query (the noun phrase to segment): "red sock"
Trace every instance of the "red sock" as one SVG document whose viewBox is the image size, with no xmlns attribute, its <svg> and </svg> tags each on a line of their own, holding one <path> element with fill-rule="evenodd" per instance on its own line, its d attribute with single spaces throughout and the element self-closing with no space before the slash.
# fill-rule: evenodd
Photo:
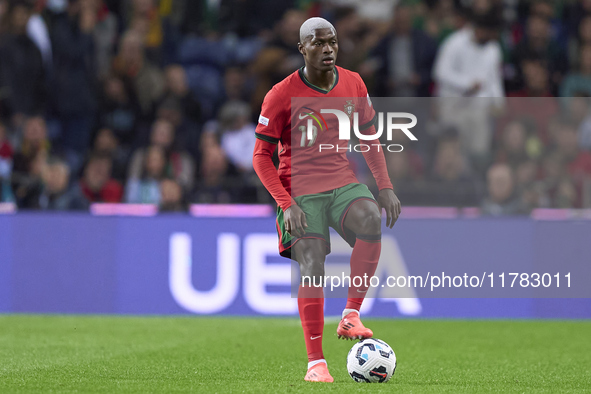
<svg viewBox="0 0 591 394">
<path fill-rule="evenodd" d="M 348 292 L 348 297 L 345 309 L 356 309 L 358 312 L 362 304 L 368 288 L 370 279 L 375 273 L 379 259 L 381 250 L 381 240 L 366 240 L 357 238 L 351 257 L 350 263 L 351 271 L 351 285 Z M 353 281 L 355 277 L 359 277 L 363 279 L 365 273 L 367 276 L 367 280 L 362 280 L 361 286 L 354 286 Z M 357 279 L 355 284 L 359 284 L 359 279 Z"/>
<path fill-rule="evenodd" d="M 324 358 L 322 348 L 322 338 L 324 323 L 324 306 L 323 287 L 300 286 L 298 293 L 298 309 L 303 329 L 309 362 Z"/>
</svg>

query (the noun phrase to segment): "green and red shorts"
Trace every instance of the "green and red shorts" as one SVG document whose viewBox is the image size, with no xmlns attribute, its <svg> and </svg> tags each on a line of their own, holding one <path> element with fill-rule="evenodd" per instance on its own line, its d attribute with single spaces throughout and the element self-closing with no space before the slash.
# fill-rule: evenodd
<svg viewBox="0 0 591 394">
<path fill-rule="evenodd" d="M 377 203 L 366 185 L 358 183 L 352 183 L 342 187 L 321 193 L 302 195 L 294 198 L 295 202 L 305 212 L 307 225 L 306 232 L 302 237 L 293 237 L 285 230 L 284 213 L 280 207 L 277 208 L 277 218 L 276 222 L 279 239 L 279 245 L 280 255 L 287 258 L 291 258 L 291 248 L 299 239 L 313 238 L 325 240 L 327 254 L 330 254 L 330 236 L 329 227 L 333 228 L 349 245 L 354 246 L 356 238 L 355 234 L 344 226 L 345 218 L 351 206 L 359 200 L 369 200 Z"/>
</svg>

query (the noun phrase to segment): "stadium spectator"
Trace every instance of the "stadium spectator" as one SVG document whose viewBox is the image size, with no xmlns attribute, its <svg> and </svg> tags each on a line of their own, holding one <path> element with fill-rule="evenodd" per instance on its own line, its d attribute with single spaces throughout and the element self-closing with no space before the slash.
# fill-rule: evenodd
<svg viewBox="0 0 591 394">
<path fill-rule="evenodd" d="M 247 84 L 247 74 L 243 66 L 236 65 L 227 66 L 224 76 L 224 101 L 248 101 L 251 93 Z"/>
<path fill-rule="evenodd" d="M 227 159 L 222 148 L 212 141 L 204 148 L 200 165 L 200 177 L 196 188 L 196 192 L 192 199 L 194 203 L 231 203 L 238 201 L 240 190 L 232 183 L 238 178 L 238 171 Z M 207 139 L 206 135 L 203 139 Z"/>
<path fill-rule="evenodd" d="M 187 77 L 184 68 L 179 65 L 170 65 L 165 70 L 165 78 L 166 82 L 164 95 L 159 102 L 156 114 L 157 118 L 161 119 L 165 119 L 172 123 L 175 128 L 176 142 L 178 146 L 186 146 L 189 153 L 194 154 L 198 151 L 198 145 L 200 137 L 200 129 L 202 118 L 201 104 L 188 86 Z"/>
<path fill-rule="evenodd" d="M 576 39 L 583 44 L 586 43 L 591 43 L 591 41 L 587 42 L 587 38 L 591 39 L 591 24 L 588 24 L 591 20 L 587 21 L 587 19 L 591 14 L 591 2 L 584 0 L 577 0 L 572 2 L 567 8 L 566 18 L 564 18 L 567 25 L 570 36 Z"/>
<path fill-rule="evenodd" d="M 536 92 L 547 92 L 544 94 L 549 94 L 549 90 L 544 89 L 548 87 L 547 80 L 547 71 L 540 64 L 538 60 L 532 60 L 530 64 L 531 67 L 527 67 L 530 84 L 530 88 L 519 92 L 511 93 L 511 97 L 507 100 L 505 115 L 499 125 L 504 126 L 504 122 L 518 119 L 530 119 L 534 126 L 535 134 L 543 144 L 547 144 L 550 139 L 552 120 L 560 113 L 560 107 L 557 100 L 551 97 L 541 98 L 535 96 Z"/>
<path fill-rule="evenodd" d="M 161 101 L 168 99 L 174 100 L 177 105 L 181 108 L 183 117 L 190 120 L 196 125 L 202 123 L 201 114 L 201 105 L 189 87 L 185 70 L 182 66 L 174 64 L 175 65 L 169 65 L 165 70 L 165 87 L 163 97 Z"/>
<path fill-rule="evenodd" d="M 578 134 L 577 125 L 566 121 L 562 121 L 555 135 L 556 152 L 559 158 L 567 168 L 567 173 L 576 180 L 591 179 L 591 153 L 586 151 L 582 151 L 578 145 Z"/>
<path fill-rule="evenodd" d="M 437 94 L 445 99 L 440 101 L 440 116 L 445 125 L 454 127 L 459 131 L 464 151 L 471 157 L 483 162 L 490 151 L 492 132 L 489 120 L 492 111 L 498 111 L 503 104 L 504 90 L 500 72 L 502 56 L 500 46 L 496 39 L 500 22 L 494 12 L 474 17 L 472 23 L 449 37 L 442 45 L 439 51 L 434 68 L 434 78 L 437 85 Z M 465 97 L 476 98 L 470 101 Z"/>
<path fill-rule="evenodd" d="M 472 206 L 477 204 L 477 185 L 474 178 L 470 172 L 468 162 L 462 153 L 460 142 L 457 136 L 450 132 L 442 137 L 438 143 L 431 175 L 431 181 L 434 188 L 432 200 L 434 205 L 449 206 Z"/>
<path fill-rule="evenodd" d="M 250 122 L 250 110 L 249 105 L 243 102 L 235 101 L 226 103 L 220 110 L 218 122 L 209 123 L 207 132 L 214 133 L 228 160 L 239 170 L 243 172 L 250 172 L 253 170 L 252 159 L 252 153 L 256 142 L 255 135 L 255 125 Z"/>
<path fill-rule="evenodd" d="M 551 26 L 547 18 L 541 15 L 533 14 L 528 17 L 525 36 L 516 46 L 513 51 L 513 58 L 514 64 L 521 66 L 521 72 L 525 73 L 522 67 L 524 59 L 533 58 L 540 58 L 548 68 L 550 84 L 550 89 L 554 95 L 568 67 L 568 60 L 565 51 L 561 45 L 552 38 L 551 31 Z"/>
<path fill-rule="evenodd" d="M 512 92 L 507 96 L 511 97 L 553 97 L 550 85 L 550 78 L 547 66 L 544 64 L 544 60 L 536 57 L 524 58 L 521 62 L 521 68 L 523 75 L 524 84 L 522 89 L 516 92 Z"/>
<path fill-rule="evenodd" d="M 400 97 L 430 97 L 431 81 L 431 76 L 433 65 L 437 51 L 437 42 L 421 30 L 413 29 L 411 8 L 407 6 L 398 6 L 395 11 L 390 33 L 375 47 L 370 59 L 370 63 L 376 66 L 376 74 L 377 84 L 374 90 L 376 96 Z"/>
<path fill-rule="evenodd" d="M 12 169 L 13 156 L 14 152 L 12 147 L 8 139 L 7 130 L 3 123 L 0 122 L 0 202 L 4 202 L 12 200 L 12 192 L 10 184 Z"/>
<path fill-rule="evenodd" d="M 554 208 L 579 208 L 583 207 L 583 184 L 571 178 L 568 174 L 568 170 L 559 152 L 554 152 L 544 158 L 543 165 L 543 178 L 541 183 L 545 197 L 548 201 L 548 206 Z"/>
<path fill-rule="evenodd" d="M 27 24 L 27 34 L 32 41 L 36 44 L 42 56 L 44 64 L 47 70 L 51 70 L 53 60 L 50 33 L 46 22 L 40 13 L 42 10 L 43 2 L 37 1 L 32 14 Z"/>
<path fill-rule="evenodd" d="M 376 42 L 372 42 L 372 37 L 380 37 L 374 34 L 370 34 L 366 24 L 364 23 L 354 7 L 338 7 L 334 12 L 334 24 L 335 28 L 338 32 L 338 42 L 339 46 L 338 57 L 338 62 L 341 67 L 348 69 L 358 69 L 360 65 L 365 59 L 369 51 L 375 46 Z"/>
<path fill-rule="evenodd" d="M 8 0 L 0 0 L 0 21 L 3 21 L 8 11 L 9 5 L 9 4 Z"/>
<path fill-rule="evenodd" d="M 330 0 L 330 2 L 336 5 L 341 5 L 350 4 L 354 6 L 360 17 L 378 28 L 386 29 L 390 20 L 390 16 L 393 15 L 396 3 L 390 0 L 355 1 L 341 0 Z"/>
<path fill-rule="evenodd" d="M 97 103 L 95 87 L 94 38 L 93 33 L 97 23 L 96 10 L 93 4 L 94 0 L 73 0 L 68 3 L 67 12 L 56 17 L 51 28 L 51 32 L 54 55 L 54 65 L 52 75 L 52 105 L 56 120 L 60 126 L 63 145 L 74 169 L 78 169 L 82 161 L 83 153 L 89 147 Z"/>
<path fill-rule="evenodd" d="M 591 16 L 585 16 L 581 21 L 576 33 L 571 36 L 569 46 L 569 65 L 581 65 L 581 50 L 584 46 L 591 45 Z"/>
<path fill-rule="evenodd" d="M 103 0 L 87 0 L 88 4 L 84 4 L 83 8 L 88 10 L 87 12 L 91 13 L 93 9 L 96 15 L 96 23 L 92 33 L 94 41 L 95 49 L 94 53 L 96 65 L 96 74 L 100 81 L 104 81 L 109 75 L 111 69 L 114 50 L 117 41 L 118 31 L 118 22 L 116 17 L 109 9 Z"/>
<path fill-rule="evenodd" d="M 454 5 L 454 0 L 446 0 L 442 1 L 431 1 L 425 4 L 408 2 L 400 3 L 412 7 L 415 17 L 413 20 L 413 25 L 418 27 L 439 43 L 443 41 L 451 34 L 455 31 L 460 29 L 465 25 L 467 13 L 465 11 L 464 7 L 458 7 Z"/>
<path fill-rule="evenodd" d="M 563 101 L 568 101 L 568 97 L 573 97 L 577 95 L 591 96 L 591 44 L 583 46 L 580 50 L 579 63 L 578 71 L 569 73 L 564 79 L 560 88 L 560 96 L 564 98 Z"/>
<path fill-rule="evenodd" d="M 527 213 L 527 209 L 524 205 L 521 199 L 516 196 L 514 182 L 514 173 L 508 165 L 504 164 L 495 164 L 488 169 L 487 176 L 487 181 L 488 195 L 483 202 L 481 206 L 482 214 L 491 216 L 516 215 Z"/>
<path fill-rule="evenodd" d="M 501 142 L 501 144 L 496 153 L 496 162 L 507 164 L 514 170 L 523 162 L 530 158 L 527 149 L 528 131 L 525 122 L 513 121 L 506 125 L 503 131 Z"/>
<path fill-rule="evenodd" d="M 554 151 L 542 158 L 540 173 L 540 181 L 543 186 L 544 191 L 548 197 L 549 205 L 553 207 L 553 197 L 560 181 L 568 177 L 567 170 L 561 156 L 558 152 Z"/>
<path fill-rule="evenodd" d="M 306 18 L 303 12 L 293 9 L 285 12 L 281 20 L 277 23 L 273 37 L 271 41 L 259 54 L 252 65 L 252 70 L 257 78 L 258 82 L 256 89 L 253 96 L 253 107 L 258 111 L 266 94 L 274 85 L 299 68 L 304 65 L 302 57 L 297 48 L 297 44 L 299 41 L 299 31 L 300 27 Z"/>
<path fill-rule="evenodd" d="M 66 163 L 62 161 L 54 159 L 49 159 L 47 164 L 42 171 L 43 188 L 36 207 L 43 210 L 55 210 L 59 211 L 72 210 L 84 210 L 88 209 L 88 202 L 78 187 L 69 188 L 70 174 L 70 170 Z"/>
<path fill-rule="evenodd" d="M 522 161 L 518 164 L 515 170 L 516 185 L 519 187 L 527 187 L 534 184 L 538 180 L 540 173 L 539 165 L 537 161 L 532 159 L 527 159 L 529 160 Z"/>
<path fill-rule="evenodd" d="M 161 198 L 159 210 L 161 212 L 182 212 L 186 211 L 186 204 L 184 198 L 183 191 L 181 185 L 177 182 L 171 179 L 165 179 L 160 182 L 160 192 Z"/>
<path fill-rule="evenodd" d="M 569 179 L 565 178 L 560 180 L 554 196 L 553 207 L 556 208 L 568 209 L 573 208 L 581 208 L 581 200 L 580 193 L 577 189 L 576 185 Z"/>
<path fill-rule="evenodd" d="M 514 171 L 522 163 L 529 160 L 538 158 L 542 153 L 542 144 L 538 137 L 530 132 L 531 124 L 525 120 L 515 120 L 508 123 L 504 128 L 499 148 L 496 153 L 496 163 L 507 163 Z"/>
<path fill-rule="evenodd" d="M 14 153 L 13 148 L 9 140 L 7 130 L 4 124 L 0 122 L 0 176 L 4 176 L 10 173 L 10 168 L 12 164 L 12 158 Z"/>
<path fill-rule="evenodd" d="M 576 94 L 566 100 L 566 106 L 562 112 L 563 117 L 571 122 L 576 125 L 579 131 L 582 132 L 583 124 L 588 121 L 591 114 L 590 111 L 590 97 L 583 94 Z"/>
<path fill-rule="evenodd" d="M 254 141 L 251 128 L 263 97 L 272 85 L 298 68 L 302 58 L 297 49 L 299 26 L 307 14 L 324 15 L 333 20 L 339 31 L 339 64 L 359 72 L 376 96 L 429 96 L 432 90 L 445 99 L 437 102 L 439 108 L 423 105 L 398 110 L 412 112 L 419 118 L 417 151 L 403 140 L 404 151 L 387 158 L 392 180 L 413 205 L 477 205 L 490 163 L 509 165 L 515 176 L 513 196 L 526 210 L 537 207 L 591 207 L 591 198 L 584 196 L 591 166 L 587 154 L 591 149 L 591 1 L 553 2 L 548 1 L 452 0 L 370 1 L 332 0 L 323 2 L 258 0 L 224 0 L 212 3 L 201 0 L 60 0 L 54 1 L 0 0 L 0 122 L 7 126 L 0 134 L 0 201 L 17 201 L 20 207 L 38 207 L 46 187 L 46 158 L 59 162 L 54 155 L 64 142 L 69 151 L 66 166 L 56 165 L 55 178 L 63 179 L 64 167 L 75 175 L 84 157 L 109 156 L 113 178 L 123 184 L 142 177 L 148 146 L 157 145 L 165 150 L 166 178 L 154 184 L 164 202 L 164 189 L 170 193 L 170 210 L 183 209 L 188 198 L 198 202 L 268 202 L 268 192 L 252 193 L 250 142 Z M 27 135 L 36 127 L 43 128 L 41 150 Z M 504 8 L 501 35 L 506 64 L 502 64 L 497 35 L 502 24 L 497 11 Z M 450 126 L 460 132 L 452 145 L 445 132 Z M 504 101 L 503 76 L 511 98 Z M 96 126 L 100 126 L 91 145 L 90 136 Z M 355 167 L 361 180 L 366 168 Z M 66 189 L 55 202 L 71 194 Z M 456 187 L 457 195 L 445 191 Z M 444 41 L 438 52 L 435 43 Z M 9 144 L 15 153 L 7 155 Z"/>
<path fill-rule="evenodd" d="M 389 152 L 385 153 L 388 170 L 392 184 L 396 187 L 405 185 L 409 182 L 414 182 L 422 180 L 424 175 L 424 165 L 422 159 L 414 150 L 409 149 L 405 149 L 399 152 Z"/>
<path fill-rule="evenodd" d="M 136 99 L 131 89 L 127 89 L 122 79 L 115 76 L 109 76 L 105 82 L 103 88 L 103 93 L 100 108 L 99 118 L 101 124 L 113 130 L 122 143 L 129 144 L 133 142 L 136 136 L 136 128 L 139 122 L 140 109 Z"/>
<path fill-rule="evenodd" d="M 82 178 L 79 186 L 87 201 L 91 203 L 119 203 L 122 201 L 123 189 L 120 183 L 111 178 L 112 162 L 110 157 L 102 154 L 92 154 L 89 158 L 84 169 Z"/>
<path fill-rule="evenodd" d="M 93 146 L 93 152 L 109 156 L 112 161 L 112 174 L 113 178 L 120 182 L 125 181 L 127 174 L 127 167 L 128 151 L 122 147 L 115 133 L 109 128 L 100 128 L 96 134 Z"/>
<path fill-rule="evenodd" d="M 149 117 L 158 99 L 162 96 L 164 89 L 164 79 L 161 71 L 148 60 L 145 55 L 145 50 L 144 41 L 141 35 L 137 32 L 133 30 L 128 30 L 123 36 L 120 43 L 119 52 L 113 63 L 113 70 L 116 76 L 122 79 L 124 85 L 128 86 L 133 95 L 137 100 L 141 113 L 145 117 Z"/>
<path fill-rule="evenodd" d="M 162 58 L 161 48 L 164 41 L 164 31 L 162 19 L 159 11 L 157 2 L 154 0 L 132 0 L 127 2 L 131 8 L 128 18 L 128 25 L 131 29 L 142 37 L 145 47 L 146 55 L 149 60 L 155 64 L 161 64 Z"/>
<path fill-rule="evenodd" d="M 25 0 L 16 0 L 11 2 L 6 17 L 6 26 L 0 34 L 0 98 L 2 107 L 6 107 L 6 111 L 11 118 L 13 126 L 21 127 L 27 116 L 43 114 L 46 108 L 47 89 L 43 62 L 41 54 L 34 42 L 29 38 L 26 31 L 28 22 L 33 10 L 29 2 Z"/>
<path fill-rule="evenodd" d="M 268 35 L 269 31 L 277 22 L 278 16 L 284 15 L 287 10 L 296 8 L 296 1 L 292 0 L 277 1 L 275 0 L 221 0 L 218 17 L 219 33 L 224 34 L 230 33 L 242 37 L 255 36 L 259 34 L 264 36 Z"/>
<path fill-rule="evenodd" d="M 438 52 L 434 72 L 434 78 L 437 85 L 437 92 L 440 97 L 503 97 L 504 93 L 500 69 L 502 59 L 500 46 L 496 40 L 499 26 L 499 22 L 493 13 L 475 17 L 472 24 L 451 35 L 442 45 Z"/>
<path fill-rule="evenodd" d="M 160 187 L 160 183 L 167 175 L 166 160 L 163 148 L 159 146 L 152 145 L 146 149 L 142 171 L 140 178 L 132 178 L 128 179 L 126 187 L 126 195 L 125 200 L 129 203 L 154 204 L 159 204 L 161 200 Z"/>
<path fill-rule="evenodd" d="M 422 159 L 413 149 L 405 149 L 399 152 L 385 152 L 386 162 L 388 173 L 391 181 L 396 191 L 397 196 L 404 201 L 412 201 L 412 205 L 421 204 L 425 199 L 425 193 L 424 171 L 424 165 Z M 375 181 L 370 182 L 371 177 L 368 173 L 363 181 L 370 185 L 370 190 L 375 191 L 376 188 Z M 360 181 L 362 179 L 357 175 Z"/>
<path fill-rule="evenodd" d="M 41 176 L 48 157 L 50 153 L 51 145 L 47 137 L 47 128 L 44 119 L 40 117 L 33 117 L 27 119 L 24 124 L 23 133 L 23 140 L 18 151 L 14 154 L 12 174 L 12 188 L 18 208 L 35 208 L 40 194 L 42 190 L 42 181 Z"/>
<path fill-rule="evenodd" d="M 172 123 L 163 119 L 158 119 L 153 124 L 150 137 L 150 144 L 161 147 L 165 151 L 166 166 L 170 168 L 170 176 L 182 185 L 186 190 L 190 190 L 193 186 L 195 174 L 195 165 L 193 160 L 186 152 L 176 149 L 175 144 L 175 130 Z M 128 174 L 128 178 L 133 179 L 140 179 L 142 176 L 142 171 L 146 149 L 141 148 L 135 151 L 131 159 Z"/>
<path fill-rule="evenodd" d="M 578 131 L 579 147 L 584 150 L 591 151 L 591 114 L 589 110 L 589 97 L 577 97 L 570 100 L 583 100 L 585 106 L 586 112 L 583 120 L 579 124 Z"/>
</svg>

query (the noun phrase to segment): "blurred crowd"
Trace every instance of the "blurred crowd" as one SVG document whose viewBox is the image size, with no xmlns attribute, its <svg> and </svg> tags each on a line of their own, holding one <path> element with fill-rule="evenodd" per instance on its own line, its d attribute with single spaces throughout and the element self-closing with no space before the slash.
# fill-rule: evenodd
<svg viewBox="0 0 591 394">
<path fill-rule="evenodd" d="M 14 202 L 19 209 L 85 210 L 94 202 L 156 204 L 161 211 L 184 211 L 191 203 L 269 203 L 273 202 L 251 169 L 255 127 L 263 98 L 272 86 L 304 64 L 297 48 L 300 25 L 310 16 L 323 16 L 335 25 L 339 40 L 338 65 L 360 73 L 373 97 L 396 97 L 426 113 L 414 144 L 404 141 L 404 152 L 387 154 L 388 170 L 403 205 L 478 207 L 487 215 L 528 214 L 533 208 L 591 208 L 591 0 L 91 0 L 0 0 L 0 202 Z M 353 161 L 361 179 L 366 180 L 367 171 Z"/>
</svg>

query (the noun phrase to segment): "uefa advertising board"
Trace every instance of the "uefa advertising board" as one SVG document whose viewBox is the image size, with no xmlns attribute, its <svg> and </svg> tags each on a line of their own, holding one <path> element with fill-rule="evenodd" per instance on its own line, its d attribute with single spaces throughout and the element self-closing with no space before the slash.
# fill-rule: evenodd
<svg viewBox="0 0 591 394">
<path fill-rule="evenodd" d="M 278 256 L 274 217 L 192 217 L 188 215 L 161 215 L 149 217 L 94 216 L 86 214 L 53 214 L 19 213 L 15 215 L 0 215 L 0 312 L 62 313 L 238 315 L 297 315 L 297 301 L 291 293 L 295 268 L 290 260 Z M 373 282 L 363 312 L 365 316 L 388 317 L 497 318 L 591 318 L 591 298 L 588 293 L 591 220 L 536 220 L 528 218 L 478 219 L 402 219 L 391 230 L 384 230 L 382 255 L 376 276 L 379 282 Z M 332 251 L 326 262 L 327 287 L 335 286 L 344 279 L 351 248 L 335 234 Z M 336 296 L 326 299 L 326 315 L 340 315 L 345 301 Z"/>
</svg>

